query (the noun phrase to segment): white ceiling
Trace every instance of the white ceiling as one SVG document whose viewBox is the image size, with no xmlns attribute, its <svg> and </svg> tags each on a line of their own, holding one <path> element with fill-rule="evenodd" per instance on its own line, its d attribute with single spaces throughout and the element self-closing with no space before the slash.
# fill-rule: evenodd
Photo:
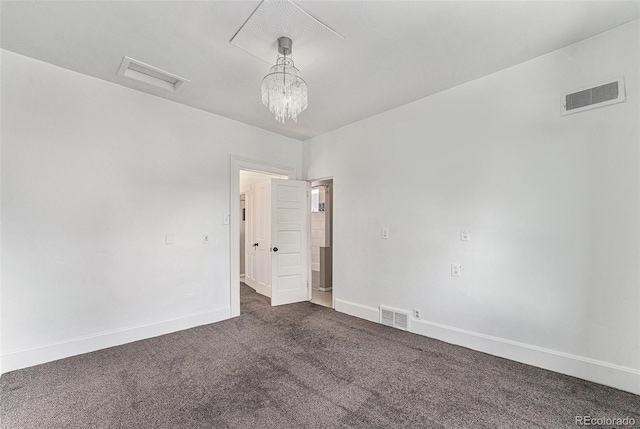
<svg viewBox="0 0 640 429">
<path fill-rule="evenodd" d="M 230 43 L 231 39 L 259 5 L 261 1 L 1 1 L 1 48 L 72 70 L 139 90 L 301 140 L 312 137 L 539 56 L 639 18 L 640 1 L 468 1 L 295 1 L 299 7 L 343 36 L 344 40 L 300 70 L 309 90 L 309 108 L 299 116 L 298 123 L 279 124 L 261 103 L 260 86 L 270 65 Z M 116 74 L 125 55 L 191 80 L 179 91 L 174 93 L 140 83 Z M 297 48 L 294 40 L 293 60 Z"/>
</svg>

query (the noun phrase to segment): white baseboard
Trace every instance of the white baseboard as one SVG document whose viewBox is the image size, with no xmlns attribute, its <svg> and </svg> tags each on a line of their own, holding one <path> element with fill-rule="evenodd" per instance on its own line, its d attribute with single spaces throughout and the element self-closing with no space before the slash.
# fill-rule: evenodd
<svg viewBox="0 0 640 429">
<path fill-rule="evenodd" d="M 428 321 L 411 319 L 410 326 L 410 332 L 429 337 L 460 346 L 545 369 L 576 377 L 640 395 L 640 370 L 621 366 L 602 361 L 553 350 L 461 329 Z M 335 299 L 335 310 L 357 317 L 374 322 L 379 323 L 379 308 L 366 306 L 342 300 Z"/>
<path fill-rule="evenodd" d="M 323 292 L 327 292 L 332 290 L 332 287 L 327 287 L 329 288 L 318 288 L 319 291 Z"/>
<path fill-rule="evenodd" d="M 334 301 L 334 310 L 345 313 L 349 315 L 353 316 L 374 322 L 379 323 L 379 308 L 371 307 L 347 301 L 335 298 Z"/>
<path fill-rule="evenodd" d="M 630 392 L 636 394 L 640 394 L 640 370 L 621 366 L 602 361 L 509 340 L 431 322 L 419 320 L 411 320 L 411 332 L 415 333 L 497 356 L 602 384 Z"/>
<path fill-rule="evenodd" d="M 240 278 L 239 276 L 240 282 L 245 282 L 245 274 L 240 274 Z"/>
<path fill-rule="evenodd" d="M 97 334 L 74 338 L 68 340 L 27 349 L 8 351 L 0 355 L 0 367 L 3 372 L 7 372 L 102 349 L 162 335 L 203 325 L 222 321 L 230 318 L 230 308 L 225 308 L 209 312 L 194 314 L 150 324 L 110 331 Z"/>
</svg>

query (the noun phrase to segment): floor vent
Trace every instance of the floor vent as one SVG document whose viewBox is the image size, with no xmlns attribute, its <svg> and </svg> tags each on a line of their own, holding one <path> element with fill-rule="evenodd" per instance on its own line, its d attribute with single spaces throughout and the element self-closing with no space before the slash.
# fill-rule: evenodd
<svg viewBox="0 0 640 429">
<path fill-rule="evenodd" d="M 587 110 L 607 106 L 625 101 L 625 94 L 624 79 L 620 78 L 597 86 L 584 89 L 567 94 L 563 96 L 562 107 L 562 114 L 564 115 L 581 112 Z"/>
<path fill-rule="evenodd" d="M 400 310 L 388 307 L 380 306 L 380 323 L 384 325 L 407 331 L 409 330 L 409 326 L 410 314 L 408 311 Z"/>
<path fill-rule="evenodd" d="M 130 78 L 168 90 L 175 92 L 186 83 L 190 82 L 189 80 L 167 72 L 134 59 L 125 56 L 118 71 L 118 75 Z"/>
</svg>

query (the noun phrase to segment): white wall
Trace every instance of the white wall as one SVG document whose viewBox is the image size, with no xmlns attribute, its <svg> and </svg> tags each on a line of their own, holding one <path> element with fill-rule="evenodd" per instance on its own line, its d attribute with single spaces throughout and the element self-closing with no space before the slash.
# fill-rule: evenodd
<svg viewBox="0 0 640 429">
<path fill-rule="evenodd" d="M 640 385 L 639 158 L 639 41 L 637 21 L 575 45 L 348 126 L 303 143 L 304 177 L 311 179 L 331 176 L 334 180 L 334 291 L 336 309 L 376 321 L 378 306 L 382 304 L 409 310 L 421 308 L 423 321 L 412 321 L 412 331 L 640 393 Z M 564 117 L 560 116 L 562 94 L 624 76 L 628 102 Z M 462 263 L 462 278 L 450 277 L 450 263 Z M 460 242 L 459 230 L 471 230 L 472 242 Z M 390 227 L 390 239 L 381 240 L 381 228 Z"/>
<path fill-rule="evenodd" d="M 289 166 L 301 170 L 301 142 L 2 50 L 2 199 L 1 358 L 3 371 L 228 318 L 230 313 L 229 225 L 223 225 L 223 215 L 230 213 L 230 154 L 267 163 Z M 165 234 L 173 234 L 173 245 L 165 245 Z M 210 234 L 210 244 L 202 244 L 202 233 Z"/>
</svg>

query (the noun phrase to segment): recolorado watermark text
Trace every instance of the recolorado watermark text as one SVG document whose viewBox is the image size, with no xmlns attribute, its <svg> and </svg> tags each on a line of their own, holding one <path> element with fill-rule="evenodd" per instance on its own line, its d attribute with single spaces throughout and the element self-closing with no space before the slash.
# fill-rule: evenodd
<svg viewBox="0 0 640 429">
<path fill-rule="evenodd" d="M 628 426 L 630 427 L 635 426 L 636 420 L 631 417 L 595 417 L 586 415 L 584 416 L 575 416 L 575 426 L 610 426 L 621 427 Z"/>
</svg>

